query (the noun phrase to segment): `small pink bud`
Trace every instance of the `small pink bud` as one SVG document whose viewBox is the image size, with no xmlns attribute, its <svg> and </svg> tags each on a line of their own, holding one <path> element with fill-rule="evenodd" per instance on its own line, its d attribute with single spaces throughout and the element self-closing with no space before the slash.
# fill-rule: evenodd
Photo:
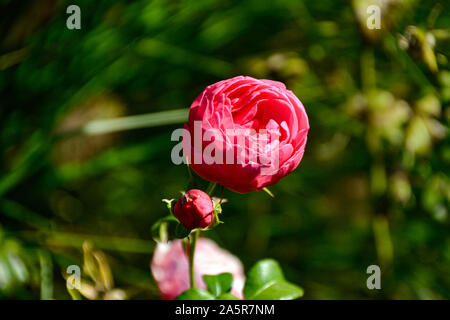
<svg viewBox="0 0 450 320">
<path fill-rule="evenodd" d="M 214 212 L 213 203 L 210 197 L 203 191 L 196 189 L 192 189 L 183 194 L 183 195 L 177 202 L 174 207 L 174 214 L 183 226 L 188 229 L 205 228 L 211 224 L 214 218 Z"/>
</svg>

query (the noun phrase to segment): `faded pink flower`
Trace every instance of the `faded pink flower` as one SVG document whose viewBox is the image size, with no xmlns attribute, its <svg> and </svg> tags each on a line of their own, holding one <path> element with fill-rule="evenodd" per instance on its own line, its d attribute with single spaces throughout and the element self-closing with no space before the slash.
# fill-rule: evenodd
<svg viewBox="0 0 450 320">
<path fill-rule="evenodd" d="M 173 299 L 186 290 L 190 288 L 189 273 L 189 264 L 187 256 L 183 249 L 181 240 L 175 240 L 168 243 L 157 243 L 151 263 L 151 272 L 157 284 L 163 299 Z M 206 289 L 206 286 L 202 278 L 203 275 L 214 275 L 227 272 L 233 274 L 233 285 L 231 293 L 242 299 L 245 280 L 242 264 L 238 258 L 218 246 L 214 241 L 204 238 L 199 238 L 197 242 L 194 261 L 196 284 L 197 288 Z"/>
</svg>

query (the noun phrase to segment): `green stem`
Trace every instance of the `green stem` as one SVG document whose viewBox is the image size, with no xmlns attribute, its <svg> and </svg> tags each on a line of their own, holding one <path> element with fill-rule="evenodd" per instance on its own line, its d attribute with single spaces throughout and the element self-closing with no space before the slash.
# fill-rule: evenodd
<svg viewBox="0 0 450 320">
<path fill-rule="evenodd" d="M 189 267 L 190 265 L 190 281 L 191 289 L 195 289 L 195 276 L 194 263 L 194 259 L 196 244 L 199 233 L 199 230 L 195 230 L 191 235 L 190 252 Z"/>
</svg>

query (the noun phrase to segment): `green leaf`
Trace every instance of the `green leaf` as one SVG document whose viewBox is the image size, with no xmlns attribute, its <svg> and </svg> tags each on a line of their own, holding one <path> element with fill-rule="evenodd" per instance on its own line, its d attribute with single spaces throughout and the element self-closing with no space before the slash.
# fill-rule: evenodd
<svg viewBox="0 0 450 320">
<path fill-rule="evenodd" d="M 293 284 L 286 281 L 277 281 L 272 283 L 265 287 L 263 287 L 252 296 L 249 297 L 248 300 L 292 300 L 296 299 L 304 295 L 303 289 Z"/>
<path fill-rule="evenodd" d="M 152 238 L 156 241 L 162 241 L 161 230 L 160 231 L 162 222 L 163 221 L 159 220 L 153 224 L 151 228 L 151 230 Z"/>
<path fill-rule="evenodd" d="M 285 280 L 283 273 L 278 263 L 272 259 L 266 259 L 258 262 L 251 269 L 248 274 L 246 284 L 244 290 L 244 295 L 247 300 L 290 300 L 298 298 L 303 295 L 303 289 Z"/>
<path fill-rule="evenodd" d="M 181 239 L 185 238 L 186 237 L 190 234 L 191 230 L 187 229 L 183 226 L 180 224 L 178 224 L 175 231 L 175 237 Z"/>
<path fill-rule="evenodd" d="M 209 291 L 210 292 L 216 296 L 219 296 L 230 291 L 232 287 L 233 279 L 233 277 L 231 273 L 220 273 L 222 274 L 214 275 L 205 275 L 204 274 L 203 279 Z"/>
<path fill-rule="evenodd" d="M 162 218 L 157 221 L 152 225 L 151 230 L 152 236 L 155 241 L 160 241 L 165 242 L 173 238 L 174 236 L 175 225 L 178 225 L 179 223 L 175 216 L 174 217 L 171 213 L 167 216 Z"/>
<path fill-rule="evenodd" d="M 222 294 L 215 299 L 217 300 L 240 300 L 239 298 L 234 295 L 230 293 L 226 293 Z"/>
<path fill-rule="evenodd" d="M 215 298 L 212 294 L 205 290 L 197 289 L 188 289 L 181 294 L 175 299 L 178 300 L 214 300 Z"/>
<path fill-rule="evenodd" d="M 278 280 L 282 281 L 285 279 L 281 269 L 277 261 L 270 259 L 265 259 L 257 262 L 249 271 L 248 276 L 247 284 L 250 285 L 250 284 L 254 287 L 258 287 L 262 286 L 267 283 L 273 281 L 278 281 Z"/>
</svg>

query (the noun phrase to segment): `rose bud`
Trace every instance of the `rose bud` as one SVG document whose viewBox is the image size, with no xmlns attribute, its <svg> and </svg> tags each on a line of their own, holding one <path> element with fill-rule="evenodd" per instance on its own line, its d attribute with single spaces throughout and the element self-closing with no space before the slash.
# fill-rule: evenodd
<svg viewBox="0 0 450 320">
<path fill-rule="evenodd" d="M 309 127 L 308 117 L 304 107 L 298 98 L 280 82 L 243 76 L 239 76 L 210 85 L 195 99 L 190 108 L 189 118 L 185 126 L 185 135 L 182 142 L 183 154 L 187 158 L 192 169 L 200 176 L 210 181 L 216 182 L 236 192 L 243 193 L 262 189 L 276 183 L 282 178 L 291 173 L 300 163 L 304 153 Z"/>
<path fill-rule="evenodd" d="M 204 192 L 197 189 L 192 189 L 183 194 L 183 195 L 176 203 L 174 207 L 174 214 L 183 226 L 188 229 L 205 228 L 211 224 L 214 218 L 214 209 L 212 199 Z"/>
</svg>

